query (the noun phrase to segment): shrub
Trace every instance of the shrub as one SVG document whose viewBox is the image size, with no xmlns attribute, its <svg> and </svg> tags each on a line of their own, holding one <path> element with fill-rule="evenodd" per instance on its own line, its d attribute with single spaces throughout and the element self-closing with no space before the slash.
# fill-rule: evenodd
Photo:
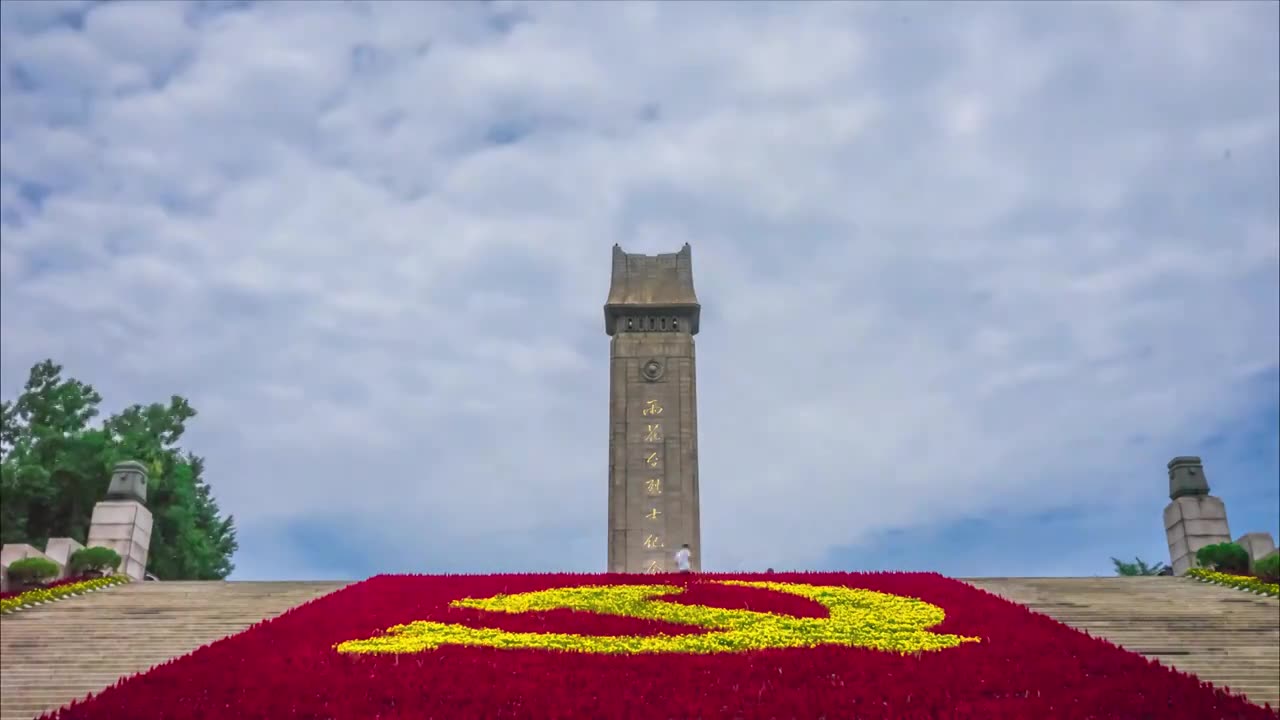
<svg viewBox="0 0 1280 720">
<path fill-rule="evenodd" d="M 1135 558 L 1134 563 L 1127 563 L 1113 557 L 1112 560 L 1116 570 L 1116 574 L 1120 576 L 1153 576 L 1162 574 L 1167 567 L 1162 563 L 1158 562 L 1153 565 L 1149 565 L 1139 558 Z"/>
<path fill-rule="evenodd" d="M 121 562 L 121 558 L 115 550 L 107 547 L 90 547 L 77 550 L 71 556 L 69 562 L 69 570 L 74 574 L 81 574 L 87 572 L 105 573 L 116 570 Z"/>
<path fill-rule="evenodd" d="M 1242 546 L 1232 542 L 1225 542 L 1204 547 L 1197 551 L 1196 556 L 1198 565 L 1204 568 L 1229 573 L 1247 573 L 1249 569 L 1249 554 Z"/>
<path fill-rule="evenodd" d="M 15 561 L 8 568 L 9 575 L 14 581 L 26 584 L 37 583 L 57 576 L 59 572 L 58 565 L 52 561 L 45 558 L 31 557 Z"/>
<path fill-rule="evenodd" d="M 1255 562 L 1254 574 L 1261 580 L 1268 583 L 1280 583 L 1280 551 L 1271 553 Z"/>
</svg>

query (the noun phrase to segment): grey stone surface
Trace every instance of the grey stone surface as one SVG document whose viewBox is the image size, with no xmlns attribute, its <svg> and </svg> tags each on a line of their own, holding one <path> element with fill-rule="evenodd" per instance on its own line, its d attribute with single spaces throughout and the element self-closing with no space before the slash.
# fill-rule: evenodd
<svg viewBox="0 0 1280 720">
<path fill-rule="evenodd" d="M 151 512 L 138 500 L 105 500 L 96 504 L 93 510 L 87 543 L 87 547 L 108 547 L 114 549 L 122 559 L 118 572 L 138 581 L 143 579 L 145 575 L 153 520 Z"/>
<path fill-rule="evenodd" d="M 110 500 L 135 500 L 142 503 L 146 502 L 148 472 L 143 464 L 135 461 L 126 461 L 116 464 L 113 470 L 106 497 Z"/>
<path fill-rule="evenodd" d="M 83 545 L 71 538 L 61 537 L 63 538 L 50 538 L 46 544 L 45 555 L 60 565 L 61 569 L 59 579 L 67 577 L 70 573 L 68 568 L 70 557 L 78 550 L 82 549 Z"/>
<path fill-rule="evenodd" d="M 1184 495 L 1174 498 L 1164 510 L 1164 518 L 1172 568 L 1175 575 L 1181 575 L 1195 565 L 1195 552 L 1207 545 L 1231 541 L 1224 502 L 1220 499 L 1209 495 Z"/>
<path fill-rule="evenodd" d="M 1257 561 L 1276 551 L 1276 541 L 1269 532 L 1252 532 L 1241 536 L 1235 542 L 1245 548 L 1249 555 L 1252 563 Z"/>
<path fill-rule="evenodd" d="M 690 247 L 686 244 L 679 253 L 650 256 L 629 254 L 614 245 L 612 283 L 605 309 L 606 333 L 611 335 L 610 392 L 610 465 L 609 470 L 608 569 L 612 572 L 667 572 L 675 570 L 673 555 L 684 544 L 690 544 L 693 569 L 700 569 L 701 550 L 698 489 L 694 334 L 698 331 L 699 306 L 693 289 Z"/>
<path fill-rule="evenodd" d="M 1192 456 L 1180 456 L 1172 459 L 1167 465 L 1169 476 L 1169 491 L 1171 500 L 1186 496 L 1208 495 L 1210 491 L 1200 457 Z"/>
<path fill-rule="evenodd" d="M 1194 502 L 1195 497 L 1205 497 L 1203 496 L 1185 496 L 1191 501 L 1185 502 L 1173 501 L 1165 508 L 1164 519 L 1166 531 L 1177 523 L 1186 520 L 1198 520 L 1205 519 L 1209 520 L 1226 519 L 1225 505 L 1215 497 L 1215 502 L 1206 503 Z"/>
<path fill-rule="evenodd" d="M 679 252 L 651 256 L 625 253 L 618 244 L 613 246 L 611 287 L 604 309 L 606 334 L 612 336 L 619 332 L 644 332 L 648 331 L 698 334 L 701 309 L 693 288 L 690 245 L 686 243 Z"/>
</svg>

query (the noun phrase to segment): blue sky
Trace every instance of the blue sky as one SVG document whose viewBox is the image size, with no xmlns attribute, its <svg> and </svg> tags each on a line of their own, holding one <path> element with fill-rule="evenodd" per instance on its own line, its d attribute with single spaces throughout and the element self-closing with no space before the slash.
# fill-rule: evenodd
<svg viewBox="0 0 1280 720">
<path fill-rule="evenodd" d="M 355 577 L 386 571 L 599 570 L 605 561 L 608 340 L 601 327 L 611 245 L 656 254 L 690 243 L 704 319 L 697 339 L 704 568 L 934 569 L 959 576 L 1110 573 L 1110 556 L 1167 561 L 1161 518 L 1169 457 L 1199 453 L 1235 532 L 1280 530 L 1280 66 L 1277 3 L 901 4 L 847 3 L 33 3 L 4 1 L 0 61 L 0 390 L 16 395 L 31 363 L 50 356 L 102 392 L 110 409 L 182 393 L 199 411 L 186 443 L 205 458 L 216 495 L 242 528 L 236 579 Z"/>
</svg>

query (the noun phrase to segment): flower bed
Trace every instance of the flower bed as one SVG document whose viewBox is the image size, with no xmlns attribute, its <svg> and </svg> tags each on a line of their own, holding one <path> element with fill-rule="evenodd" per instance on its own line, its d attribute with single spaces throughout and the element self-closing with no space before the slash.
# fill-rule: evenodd
<svg viewBox="0 0 1280 720">
<path fill-rule="evenodd" d="M 127 576 L 110 576 L 98 578 L 70 578 L 54 582 L 41 587 L 18 592 L 7 592 L 0 596 L 0 613 L 8 613 L 17 611 L 23 608 L 42 603 L 54 601 L 65 597 L 98 590 L 107 587 L 128 582 Z"/>
<path fill-rule="evenodd" d="M 44 584 L 39 588 L 30 588 L 33 589 L 52 589 L 61 586 L 85 581 L 90 578 L 78 577 L 70 577 L 59 580 L 52 581 Z M 30 590 L 23 590 L 21 591 L 6 591 L 0 592 L 0 600 L 2 600 L 16 597 Z"/>
<path fill-rule="evenodd" d="M 804 574 L 745 576 L 494 575 L 490 576 L 378 576 L 305 605 L 124 682 L 49 717 L 65 720 L 173 718 L 793 718 L 1118 719 L 1277 718 L 1273 712 L 968 585 L 932 574 Z"/>
<path fill-rule="evenodd" d="M 1280 597 L 1280 584 L 1266 582 L 1256 577 L 1250 576 L 1235 575 L 1201 568 L 1192 568 L 1187 571 L 1187 575 L 1201 581 L 1239 589 L 1260 594 Z"/>
</svg>

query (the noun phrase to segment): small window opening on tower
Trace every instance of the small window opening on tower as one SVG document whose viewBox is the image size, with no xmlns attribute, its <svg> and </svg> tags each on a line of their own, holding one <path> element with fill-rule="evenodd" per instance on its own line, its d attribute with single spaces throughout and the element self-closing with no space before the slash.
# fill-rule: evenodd
<svg viewBox="0 0 1280 720">
<path fill-rule="evenodd" d="M 627 318 L 626 321 L 626 329 L 628 330 L 632 330 L 633 328 L 633 319 L 631 318 Z"/>
<path fill-rule="evenodd" d="M 666 332 L 667 326 L 667 318 L 663 317 L 661 321 L 661 329 Z"/>
<path fill-rule="evenodd" d="M 649 330 L 654 330 L 656 327 L 656 320 L 652 316 L 648 318 L 649 324 Z"/>
<path fill-rule="evenodd" d="M 679 318 L 672 318 L 672 329 L 673 331 L 677 331 L 679 330 L 678 319 Z"/>
</svg>

